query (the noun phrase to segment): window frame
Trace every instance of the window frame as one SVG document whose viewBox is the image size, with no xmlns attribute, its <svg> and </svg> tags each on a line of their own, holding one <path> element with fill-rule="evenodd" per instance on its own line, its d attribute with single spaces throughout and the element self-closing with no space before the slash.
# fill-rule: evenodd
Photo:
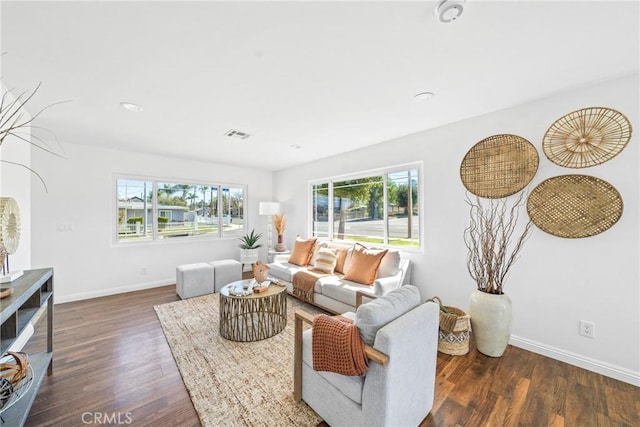
<svg viewBox="0 0 640 427">
<path fill-rule="evenodd" d="M 114 173 L 111 182 L 111 213 L 110 242 L 112 247 L 117 247 L 137 245 L 166 244 L 173 242 L 182 242 L 198 240 L 230 240 L 235 239 L 239 236 L 224 235 L 223 227 L 218 228 L 218 233 L 207 233 L 185 236 L 172 236 L 168 238 L 160 238 L 158 234 L 159 228 L 157 219 L 161 210 L 158 206 L 157 197 L 158 183 L 178 183 L 193 186 L 203 186 L 203 180 L 185 179 L 180 178 Z M 149 238 L 140 239 L 124 240 L 119 239 L 119 229 L 118 225 L 119 215 L 118 184 L 120 180 L 145 181 L 152 183 L 151 206 L 151 214 L 153 222 L 149 226 L 153 228 Z M 218 224 L 223 224 L 225 214 L 223 204 L 224 188 L 242 189 L 243 215 L 242 235 L 246 234 L 248 229 L 248 186 L 244 184 L 221 182 L 206 184 L 211 187 L 217 187 L 217 200 Z"/>
<path fill-rule="evenodd" d="M 323 240 L 342 242 L 355 242 L 350 239 L 336 239 L 334 211 L 334 191 L 333 186 L 335 182 L 368 178 L 381 176 L 383 181 L 383 243 L 374 243 L 373 245 L 397 249 L 408 252 L 415 251 L 423 251 L 424 247 L 423 219 L 424 215 L 424 203 L 421 190 L 423 186 L 423 162 L 414 162 L 410 163 L 351 173 L 311 180 L 308 183 L 308 235 Z M 394 245 L 389 243 L 389 218 L 388 185 L 389 175 L 410 170 L 416 170 L 418 198 L 418 244 L 414 246 Z M 314 213 L 313 209 L 314 197 L 314 185 L 328 184 L 327 205 L 327 237 L 314 235 Z"/>
</svg>

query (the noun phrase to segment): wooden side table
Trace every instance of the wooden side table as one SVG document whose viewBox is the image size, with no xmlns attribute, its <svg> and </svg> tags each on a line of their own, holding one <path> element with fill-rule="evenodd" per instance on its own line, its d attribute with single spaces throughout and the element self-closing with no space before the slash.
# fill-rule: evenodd
<svg viewBox="0 0 640 427">
<path fill-rule="evenodd" d="M 271 337 L 279 333 L 285 328 L 287 320 L 287 297 L 286 288 L 272 284 L 267 291 L 246 296 L 235 296 L 230 294 L 230 289 L 242 284 L 254 280 L 252 279 L 234 282 L 220 289 L 220 323 L 219 327 L 221 336 L 230 340 L 244 342 L 257 341 Z"/>
</svg>

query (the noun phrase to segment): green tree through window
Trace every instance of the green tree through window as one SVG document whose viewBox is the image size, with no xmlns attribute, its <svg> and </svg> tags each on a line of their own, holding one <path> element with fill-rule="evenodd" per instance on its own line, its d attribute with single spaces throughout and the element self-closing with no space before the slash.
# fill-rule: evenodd
<svg viewBox="0 0 640 427">
<path fill-rule="evenodd" d="M 311 203 L 312 215 L 312 234 L 317 237 L 342 240 L 352 240 L 397 246 L 420 246 L 419 235 L 419 185 L 418 166 L 412 168 L 397 170 L 384 170 L 377 173 L 351 179 L 333 180 L 312 184 L 312 199 Z"/>
</svg>

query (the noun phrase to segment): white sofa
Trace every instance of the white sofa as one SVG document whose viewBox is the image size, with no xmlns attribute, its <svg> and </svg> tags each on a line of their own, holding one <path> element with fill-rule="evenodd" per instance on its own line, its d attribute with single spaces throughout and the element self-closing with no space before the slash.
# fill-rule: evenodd
<svg viewBox="0 0 640 427">
<path fill-rule="evenodd" d="M 396 288 L 409 283 L 411 262 L 401 258 L 399 252 L 395 250 L 390 250 L 383 259 L 378 270 L 378 274 L 372 285 L 366 285 L 343 279 L 343 274 L 338 273 L 319 278 L 314 287 L 313 304 L 333 313 L 339 314 L 356 310 L 356 292 L 360 291 L 377 296 L 381 296 Z M 270 276 L 284 283 L 289 293 L 293 293 L 293 277 L 298 271 L 313 269 L 313 257 L 310 265 L 302 266 L 289 263 L 286 256 L 280 258 L 276 257 L 275 262 L 268 264 L 270 271 Z M 343 272 L 347 272 L 349 267 L 350 255 L 353 245 L 352 243 L 319 242 L 318 247 L 325 245 L 332 247 L 345 247 L 349 249 L 344 263 Z M 394 257 L 400 258 L 399 262 L 397 266 L 392 261 Z M 394 267 L 388 268 L 391 263 Z"/>
</svg>

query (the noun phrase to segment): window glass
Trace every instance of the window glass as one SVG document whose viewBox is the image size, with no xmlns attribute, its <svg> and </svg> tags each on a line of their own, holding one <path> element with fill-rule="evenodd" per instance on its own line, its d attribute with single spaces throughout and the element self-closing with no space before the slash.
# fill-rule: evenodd
<svg viewBox="0 0 640 427">
<path fill-rule="evenodd" d="M 418 186 L 418 173 L 417 168 L 405 171 L 397 172 L 388 174 L 387 180 L 388 196 L 388 228 L 389 244 L 396 246 L 419 246 Z"/>
<path fill-rule="evenodd" d="M 132 241 L 149 240 L 153 237 L 152 205 L 153 183 L 150 181 L 120 179 L 117 183 L 117 241 Z"/>
<path fill-rule="evenodd" d="M 329 237 L 329 183 L 322 183 L 312 185 L 312 235 L 316 237 Z"/>
<path fill-rule="evenodd" d="M 189 204 L 193 202 L 193 193 L 190 185 L 167 182 L 160 182 L 157 184 L 158 222 L 158 238 L 163 239 L 172 237 L 189 236 L 193 232 L 194 226 L 193 218 L 195 214 L 190 209 Z"/>
<path fill-rule="evenodd" d="M 244 208 L 245 187 L 224 187 L 220 185 L 188 184 L 178 182 L 125 179 L 117 179 L 118 207 L 118 224 L 117 241 L 146 240 L 196 236 L 225 237 L 241 236 L 245 233 Z"/>
<path fill-rule="evenodd" d="M 312 236 L 340 240 L 349 240 L 375 244 L 404 247 L 420 247 L 419 194 L 419 170 L 417 166 L 409 169 L 391 168 L 351 179 L 338 179 L 325 182 L 311 184 Z"/>
<path fill-rule="evenodd" d="M 243 188 L 233 187 L 222 187 L 222 215 L 223 235 L 227 237 L 239 237 L 243 235 L 245 227 L 244 200 L 244 192 Z"/>
<path fill-rule="evenodd" d="M 376 243 L 384 243 L 384 201 L 383 194 L 384 188 L 382 175 L 352 180 L 338 181 L 333 184 L 334 216 L 334 235 L 336 239 Z"/>
</svg>

